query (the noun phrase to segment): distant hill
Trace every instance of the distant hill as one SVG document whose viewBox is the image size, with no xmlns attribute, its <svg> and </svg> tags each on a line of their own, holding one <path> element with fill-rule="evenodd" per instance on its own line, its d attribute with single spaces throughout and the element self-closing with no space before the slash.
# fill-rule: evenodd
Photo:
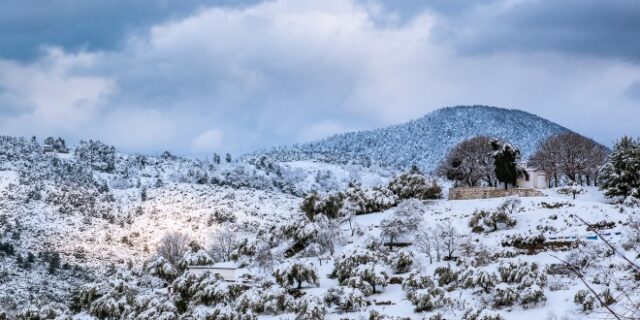
<svg viewBox="0 0 640 320">
<path fill-rule="evenodd" d="M 284 146 L 257 152 L 251 155 L 266 155 L 277 161 L 307 160 L 311 159 L 333 163 L 372 161 L 396 167 L 404 167 L 415 164 L 426 170 L 433 170 L 449 149 L 462 140 L 480 135 L 484 135 L 506 140 L 519 147 L 525 159 L 534 152 L 538 143 L 549 136 L 569 129 L 533 114 L 518 110 L 484 106 L 457 106 L 436 110 L 422 117 L 403 124 L 372 130 L 339 134 L 314 142 Z"/>
</svg>

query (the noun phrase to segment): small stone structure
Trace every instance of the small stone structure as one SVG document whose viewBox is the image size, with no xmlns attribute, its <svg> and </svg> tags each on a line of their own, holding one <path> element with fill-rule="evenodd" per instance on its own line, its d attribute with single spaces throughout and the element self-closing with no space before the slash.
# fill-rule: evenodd
<svg viewBox="0 0 640 320">
<path fill-rule="evenodd" d="M 544 196 L 541 192 L 535 189 L 525 188 L 518 188 L 505 190 L 492 187 L 461 187 L 459 188 L 450 188 L 449 191 L 448 200 L 461 200 L 482 199 L 506 197 L 510 196 L 529 197 L 533 197 Z"/>
</svg>

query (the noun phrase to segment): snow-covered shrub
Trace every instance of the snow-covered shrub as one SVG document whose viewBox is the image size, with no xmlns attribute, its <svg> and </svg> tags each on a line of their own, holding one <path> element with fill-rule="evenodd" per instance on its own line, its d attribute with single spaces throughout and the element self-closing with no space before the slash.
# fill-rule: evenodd
<svg viewBox="0 0 640 320">
<path fill-rule="evenodd" d="M 406 294 L 407 299 L 415 305 L 417 312 L 426 311 L 430 311 L 434 309 L 442 307 L 450 303 L 450 299 L 446 297 L 446 292 L 439 288 L 437 288 L 431 278 L 418 272 L 413 272 L 402 282 L 402 287 Z"/>
<path fill-rule="evenodd" d="M 414 263 L 414 258 L 413 254 L 409 251 L 401 250 L 390 257 L 389 263 L 395 274 L 399 274 L 409 272 Z"/>
<path fill-rule="evenodd" d="M 497 308 L 508 306 L 512 306 L 517 303 L 520 296 L 520 292 L 515 288 L 502 284 L 497 286 L 493 292 L 492 297 L 493 295 L 493 306 Z"/>
<path fill-rule="evenodd" d="M 178 311 L 175 305 L 168 295 L 163 292 L 154 291 L 152 294 L 139 295 L 135 300 L 136 319 L 151 319 L 174 320 L 178 320 Z"/>
<path fill-rule="evenodd" d="M 438 283 L 439 286 L 445 286 L 453 283 L 458 281 L 458 273 L 453 271 L 450 267 L 439 267 L 435 269 L 434 274 L 436 276 Z"/>
<path fill-rule="evenodd" d="M 342 287 L 335 287 L 328 290 L 324 297 L 324 301 L 329 305 L 335 304 L 340 310 L 347 312 L 351 312 L 358 311 L 362 309 L 366 306 L 367 302 L 364 294 L 360 290 L 356 288 Z"/>
<path fill-rule="evenodd" d="M 224 208 L 216 208 L 213 213 L 209 216 L 208 224 L 211 225 L 214 223 L 218 224 L 231 223 L 235 223 L 236 221 L 236 217 L 234 213 Z"/>
<path fill-rule="evenodd" d="M 216 274 L 206 273 L 198 275 L 188 272 L 175 280 L 172 284 L 175 295 L 176 308 L 180 311 L 185 311 L 189 304 L 196 305 L 213 305 L 221 303 L 231 304 L 245 289 L 241 284 L 226 282 L 222 277 Z"/>
<path fill-rule="evenodd" d="M 335 258 L 334 263 L 334 267 L 330 277 L 336 278 L 342 284 L 347 279 L 353 276 L 355 268 L 356 268 L 360 265 L 378 261 L 381 257 L 376 252 L 363 248 L 357 247 L 343 251 L 341 255 Z"/>
<path fill-rule="evenodd" d="M 520 292 L 519 304 L 525 307 L 538 304 L 547 300 L 546 296 L 544 295 L 544 291 L 541 287 L 537 285 L 533 285 L 533 286 L 525 288 Z"/>
<path fill-rule="evenodd" d="M 116 272 L 108 273 L 103 280 L 83 285 L 74 289 L 72 293 L 69 306 L 72 311 L 78 312 L 84 309 L 89 314 L 99 319 L 118 318 L 124 317 L 131 314 L 135 311 L 136 303 L 136 298 L 140 291 L 140 287 L 146 280 L 138 275 L 123 271 L 117 270 Z"/>
<path fill-rule="evenodd" d="M 589 292 L 586 290 L 579 290 L 574 296 L 574 303 L 580 306 L 581 306 L 582 311 L 587 312 L 591 311 L 593 310 L 595 305 L 596 305 L 596 300 L 594 296 Z"/>
<path fill-rule="evenodd" d="M 421 274 L 420 272 L 413 272 L 403 281 L 402 286 L 403 290 L 410 291 L 420 289 L 427 289 L 434 288 L 435 284 L 429 276 Z"/>
<path fill-rule="evenodd" d="M 100 319 L 119 318 L 124 316 L 131 312 L 134 304 L 134 299 L 138 292 L 137 288 L 132 287 L 124 281 L 121 281 L 109 290 L 102 296 L 92 302 L 89 308 L 89 314 L 90 314 Z"/>
<path fill-rule="evenodd" d="M 361 279 L 365 283 L 371 286 L 372 293 L 378 293 L 377 288 L 385 288 L 388 283 L 388 275 L 383 267 L 375 263 L 369 263 L 357 266 L 353 272 L 352 278 Z M 348 283 L 351 284 L 351 279 L 349 279 Z"/>
<path fill-rule="evenodd" d="M 448 298 L 445 290 L 438 288 L 434 288 L 432 289 L 420 289 L 414 290 L 407 292 L 407 298 L 415 307 L 415 312 L 431 311 L 435 309 L 443 307 L 451 303 L 451 300 Z"/>
<path fill-rule="evenodd" d="M 575 183 L 573 183 L 569 185 L 561 188 L 557 190 L 557 193 L 565 195 L 571 195 L 575 200 L 577 195 L 583 194 L 586 192 L 583 188 L 583 187 Z"/>
<path fill-rule="evenodd" d="M 371 295 L 374 293 L 373 288 L 369 283 L 364 281 L 361 277 L 354 276 L 347 279 L 342 283 L 341 284 L 348 287 L 357 289 L 367 296 Z"/>
<path fill-rule="evenodd" d="M 327 216 L 328 218 L 335 219 L 339 217 L 344 197 L 342 193 L 329 194 L 325 195 L 320 195 L 316 193 L 313 193 L 306 197 L 305 197 L 300 207 L 301 210 L 309 220 L 313 221 L 316 216 L 321 214 Z"/>
<path fill-rule="evenodd" d="M 387 188 L 383 187 L 363 188 L 358 184 L 350 183 L 346 190 L 344 192 L 344 200 L 342 210 L 355 215 L 358 215 L 382 211 L 396 205 L 398 200 L 396 195 Z"/>
<path fill-rule="evenodd" d="M 463 280 L 462 283 L 465 288 L 479 288 L 482 293 L 490 293 L 492 289 L 496 286 L 497 278 L 494 273 L 487 272 L 482 270 L 475 273 L 471 272 L 462 276 Z"/>
<path fill-rule="evenodd" d="M 276 285 L 275 283 L 269 281 L 265 281 L 256 286 L 253 287 L 241 294 L 235 301 L 234 307 L 236 311 L 243 313 L 252 312 L 258 314 L 279 314 L 285 311 L 292 303 L 292 297 L 288 294 L 286 289 Z"/>
<path fill-rule="evenodd" d="M 323 300 L 319 297 L 315 296 L 304 296 L 296 301 L 296 303 L 293 310 L 297 313 L 296 320 L 324 320 L 327 312 L 327 307 Z"/>
<path fill-rule="evenodd" d="M 611 293 L 610 289 L 607 286 L 600 295 L 603 303 L 608 306 L 616 302 L 615 298 L 614 297 Z"/>
<path fill-rule="evenodd" d="M 15 316 L 17 320 L 34 320 L 57 319 L 70 319 L 70 316 L 66 313 L 64 305 L 59 304 L 49 304 L 41 306 L 31 305 L 17 313 Z M 0 319 L 2 319 L 3 315 L 2 311 L 0 311 Z"/>
<path fill-rule="evenodd" d="M 501 229 L 510 228 L 516 225 L 517 221 L 511 217 L 506 211 L 497 211 L 491 212 L 483 210 L 476 210 L 470 219 L 468 224 L 472 229 L 472 231 L 478 233 L 482 232 L 486 230 L 482 225 L 486 226 L 488 228 L 488 232 L 492 232 Z"/>
<path fill-rule="evenodd" d="M 547 278 L 543 271 L 539 267 L 537 263 L 522 262 L 518 263 L 511 261 L 499 264 L 498 271 L 501 282 L 512 284 L 517 284 L 519 288 L 532 287 L 530 286 L 536 285 L 542 287 L 546 285 Z"/>
<path fill-rule="evenodd" d="M 298 289 L 302 288 L 304 283 L 311 285 L 319 286 L 319 282 L 315 266 L 304 262 L 297 261 L 295 262 L 287 262 L 275 268 L 273 275 L 278 284 L 284 287 L 295 287 Z"/>
<path fill-rule="evenodd" d="M 396 178 L 389 182 L 388 188 L 400 199 L 407 199 L 414 198 L 423 200 L 430 199 L 440 199 L 442 196 L 442 188 L 433 180 L 431 180 L 424 176 L 416 166 L 413 166 L 410 171 L 404 173 L 396 177 Z"/>
<path fill-rule="evenodd" d="M 502 240 L 501 245 L 505 247 L 514 247 L 520 249 L 528 250 L 532 251 L 541 246 L 546 242 L 546 237 L 542 234 L 533 236 L 531 235 L 514 234 L 512 235 L 508 235 Z"/>
<path fill-rule="evenodd" d="M 227 320 L 255 320 L 258 318 L 256 316 L 250 313 L 243 313 L 233 310 L 230 306 L 226 305 L 216 305 L 211 307 L 201 306 L 197 306 L 190 308 L 188 312 L 181 317 L 181 319 L 204 319 Z"/>
<path fill-rule="evenodd" d="M 504 320 L 504 318 L 499 314 L 493 314 L 488 311 L 489 310 L 481 309 L 475 309 L 471 308 L 466 310 L 465 311 L 463 315 L 462 320 Z"/>
<path fill-rule="evenodd" d="M 187 251 L 183 256 L 179 264 L 179 268 L 183 270 L 187 269 L 187 267 L 191 266 L 195 266 L 210 265 L 214 263 L 214 261 L 205 250 L 201 249 L 195 250 L 197 251 L 191 250 Z"/>
<path fill-rule="evenodd" d="M 149 263 L 146 268 L 149 274 L 156 276 L 164 280 L 168 281 L 172 281 L 177 278 L 180 272 L 171 262 L 162 256 L 158 256 L 157 258 Z"/>
</svg>

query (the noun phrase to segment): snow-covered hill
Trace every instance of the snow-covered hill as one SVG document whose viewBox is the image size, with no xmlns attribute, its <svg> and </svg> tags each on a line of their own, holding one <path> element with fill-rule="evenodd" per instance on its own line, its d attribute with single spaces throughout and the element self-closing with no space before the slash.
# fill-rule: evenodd
<svg viewBox="0 0 640 320">
<path fill-rule="evenodd" d="M 340 134 L 314 142 L 279 147 L 254 153 L 260 155 L 267 155 L 276 160 L 283 161 L 306 159 L 315 159 L 328 162 L 341 163 L 352 161 L 368 162 L 372 161 L 394 166 L 405 167 L 415 163 L 425 170 L 434 169 L 449 149 L 462 140 L 476 136 L 483 135 L 505 140 L 520 148 L 524 159 L 532 154 L 540 141 L 551 135 L 569 130 L 568 129 L 535 115 L 519 110 L 511 110 L 485 106 L 458 106 L 440 109 L 407 123 L 373 130 Z"/>
<path fill-rule="evenodd" d="M 260 157 L 237 163 L 211 163 L 170 156 L 152 157 L 122 154 L 96 141 L 79 145 L 68 154 L 46 153 L 37 142 L 19 138 L 0 137 L 0 319 L 163 319 L 167 320 L 342 319 L 462 319 L 466 320 L 579 319 L 603 315 L 602 300 L 623 314 L 638 309 L 637 272 L 620 255 L 638 262 L 640 247 L 639 207 L 609 204 L 597 188 L 589 187 L 575 199 L 550 188 L 543 197 L 453 201 L 437 199 L 438 188 L 421 172 L 392 172 L 378 167 L 303 161 L 283 163 Z M 216 263 L 238 264 L 239 282 L 231 283 L 210 274 L 198 276 L 187 271 L 188 266 Z M 617 256 L 596 232 L 607 238 L 618 251 Z M 593 295 L 572 268 L 596 291 Z"/>
</svg>

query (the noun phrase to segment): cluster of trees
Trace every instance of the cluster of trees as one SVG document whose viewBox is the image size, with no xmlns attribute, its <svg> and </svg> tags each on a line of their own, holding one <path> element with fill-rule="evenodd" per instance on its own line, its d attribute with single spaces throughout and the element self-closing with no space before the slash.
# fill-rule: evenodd
<svg viewBox="0 0 640 320">
<path fill-rule="evenodd" d="M 91 140 L 87 141 L 80 141 L 78 146 L 75 149 L 75 156 L 81 161 L 89 164 L 95 170 L 105 172 L 112 172 L 115 170 L 116 156 L 116 151 L 115 147 L 107 145 L 97 140 Z"/>
<path fill-rule="evenodd" d="M 454 181 L 456 185 L 473 186 L 497 186 L 498 182 L 504 183 L 506 188 L 509 184 L 516 185 L 517 179 L 527 173 L 519 167 L 520 155 L 519 149 L 507 143 L 484 136 L 478 136 L 461 142 L 451 149 L 437 169 L 438 174 Z M 551 136 L 541 142 L 535 152 L 528 160 L 528 166 L 545 171 L 551 177 L 550 182 L 558 186 L 564 182 L 589 185 L 597 183 L 599 170 L 604 163 L 608 152 L 607 148 L 588 138 L 572 132 L 563 132 Z"/>
<path fill-rule="evenodd" d="M 66 144 L 65 140 L 60 137 L 56 139 L 50 136 L 45 139 L 44 142 L 45 147 L 49 147 L 50 148 L 54 151 L 60 153 L 68 153 L 69 151 L 66 145 Z"/>
<path fill-rule="evenodd" d="M 590 139 L 576 133 L 570 132 L 566 132 L 554 135 L 541 142 L 536 151 L 530 158 L 528 164 L 533 167 L 543 170 L 551 177 L 553 177 L 552 181 L 555 186 L 559 186 L 560 181 L 563 177 L 570 182 L 582 185 L 585 184 L 589 185 L 597 183 L 598 171 L 605 161 L 608 152 L 607 148 Z"/>
<path fill-rule="evenodd" d="M 445 177 L 450 180 L 454 181 L 455 185 L 476 186 L 484 185 L 491 186 L 497 186 L 499 182 L 504 184 L 505 190 L 510 185 L 516 185 L 519 177 L 527 173 L 519 168 L 518 163 L 520 157 L 520 153 L 519 149 L 507 143 L 484 136 L 479 136 L 462 141 L 450 150 L 437 169 L 438 174 Z"/>
</svg>

